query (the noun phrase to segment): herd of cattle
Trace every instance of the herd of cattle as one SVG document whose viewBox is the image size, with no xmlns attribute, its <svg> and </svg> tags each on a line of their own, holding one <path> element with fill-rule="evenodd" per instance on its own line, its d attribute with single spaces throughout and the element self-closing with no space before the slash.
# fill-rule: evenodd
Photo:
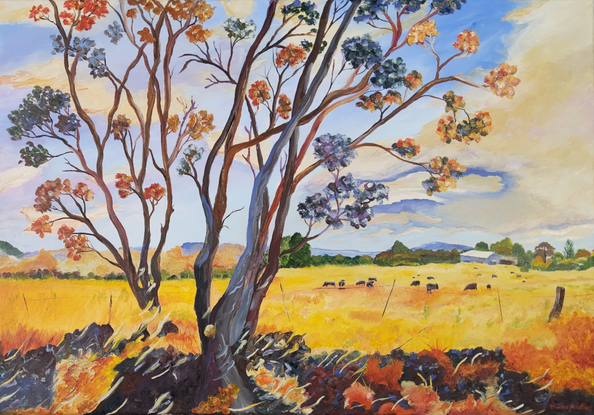
<svg viewBox="0 0 594 415">
<path fill-rule="evenodd" d="M 355 285 L 358 286 L 365 286 L 369 288 L 373 288 L 376 281 L 377 283 L 377 278 L 373 277 L 369 277 L 368 281 L 362 280 L 357 281 Z M 431 292 L 440 288 L 437 282 L 433 283 L 427 283 L 426 288 L 428 293 L 433 293 Z M 478 290 L 478 283 L 470 283 L 465 286 L 464 291 L 469 290 Z M 336 287 L 336 283 L 332 281 L 325 281 L 322 287 Z M 409 286 L 421 286 L 421 281 L 416 279 L 413 275 L 413 280 Z M 346 283 L 344 279 L 341 279 L 338 284 L 339 289 L 343 289 L 346 287 Z M 435 278 L 431 276 L 427 276 L 427 280 L 435 280 Z M 490 284 L 486 284 L 486 288 L 490 290 L 492 288 Z M 497 275 L 493 274 L 491 278 L 497 278 Z M 521 275 L 517 273 L 516 277 L 521 277 Z M 477 274 L 477 276 L 481 276 L 481 274 Z M 421 276 L 418 273 L 417 276 Z M 513 274 L 515 272 L 510 272 Z"/>
</svg>

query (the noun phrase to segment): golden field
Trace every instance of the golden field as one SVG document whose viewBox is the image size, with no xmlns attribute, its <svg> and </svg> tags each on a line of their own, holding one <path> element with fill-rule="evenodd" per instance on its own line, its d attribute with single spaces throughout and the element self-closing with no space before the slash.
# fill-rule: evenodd
<svg viewBox="0 0 594 415">
<path fill-rule="evenodd" d="M 502 344 L 528 339 L 531 344 L 539 348 L 553 346 L 556 340 L 554 333 L 549 329 L 548 316 L 553 305 L 556 286 L 561 285 L 567 289 L 562 318 L 568 318 L 574 311 L 594 315 L 594 270 L 545 272 L 531 271 L 519 278 L 510 272 L 520 273 L 518 267 L 468 264 L 433 264 L 420 267 L 403 267 L 389 268 L 373 266 L 346 267 L 332 266 L 304 269 L 282 269 L 273 283 L 262 309 L 259 325 L 260 332 L 289 331 L 307 333 L 306 342 L 312 348 L 338 348 L 387 353 L 400 345 L 406 351 L 418 351 L 437 344 L 446 348 L 484 347 L 495 348 Z M 26 350 L 51 342 L 58 343 L 64 333 L 82 328 L 93 321 L 99 324 L 109 323 L 115 328 L 122 326 L 121 333 L 131 332 L 150 317 L 148 312 L 141 315 L 125 281 L 73 280 L 52 280 L 0 280 L 0 342 L 5 352 L 14 346 Z M 162 313 L 151 321 L 154 328 L 167 316 L 182 326 L 178 342 L 174 345 L 185 351 L 199 352 L 199 345 L 195 337 L 196 324 L 193 307 L 194 280 L 164 281 L 161 289 Z M 347 289 L 322 288 L 322 282 L 346 279 Z M 378 279 L 375 288 L 355 287 L 355 282 L 373 276 Z M 429 295 L 424 287 L 428 276 L 433 276 L 441 288 Z M 214 280 L 213 301 L 224 291 L 226 280 Z M 479 284 L 478 291 L 463 291 L 464 286 L 472 281 Z M 394 281 L 395 285 L 383 319 L 382 313 Z M 421 281 L 421 287 L 409 287 L 413 276 Z"/>
</svg>

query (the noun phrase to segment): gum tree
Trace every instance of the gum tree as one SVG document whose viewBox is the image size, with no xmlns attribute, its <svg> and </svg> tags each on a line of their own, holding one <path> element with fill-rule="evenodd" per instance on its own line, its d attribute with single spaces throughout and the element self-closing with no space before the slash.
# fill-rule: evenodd
<svg viewBox="0 0 594 415">
<path fill-rule="evenodd" d="M 83 252 L 94 251 L 106 261 L 122 270 L 140 307 L 159 307 L 158 291 L 161 283 L 160 260 L 174 208 L 170 169 L 186 144 L 200 139 L 214 128 L 212 115 L 203 110 L 198 110 L 196 102 L 183 103 L 180 115 L 172 111 L 172 78 L 176 43 L 185 38 L 192 43 L 203 42 L 211 33 L 202 26 L 213 14 L 213 8 L 202 0 L 182 0 L 162 2 L 133 0 L 114 2 L 98 0 L 66 0 L 61 7 L 53 0 L 47 5 L 33 6 L 29 17 L 35 21 L 49 23 L 57 29 L 52 37 L 52 53 L 61 58 L 69 89 L 67 93 L 48 87 L 36 87 L 8 117 L 13 125 L 8 131 L 12 140 L 29 139 L 21 152 L 21 163 L 35 168 L 53 159 L 63 157 L 68 171 L 89 178 L 95 191 L 82 182 L 72 185 L 68 179 L 49 180 L 37 188 L 34 209 L 42 215 L 33 221 L 31 227 L 41 238 L 64 220 L 77 224 L 76 228 L 64 223 L 56 233 L 69 251 L 68 256 L 77 261 Z M 87 66 L 93 78 L 109 80 L 113 102 L 106 115 L 90 114 L 80 97 L 81 84 L 76 74 L 85 69 L 83 65 Z M 104 33 L 111 43 L 129 42 L 135 52 L 124 67 L 111 68 L 104 49 L 97 46 L 97 41 L 83 35 L 108 14 L 115 18 Z M 108 219 L 118 235 L 116 240 L 109 240 L 89 213 L 88 203 L 98 194 L 104 201 Z M 142 214 L 142 223 L 125 223 L 115 207 L 116 193 L 121 198 L 135 197 Z M 127 167 L 115 176 L 115 183 L 109 182 L 104 172 L 106 152 L 111 145 L 119 149 L 121 158 Z M 143 232 L 139 261 L 133 259 L 129 236 L 130 229 L 140 226 Z M 145 80 L 146 105 L 141 105 L 131 89 L 130 82 L 132 78 Z M 158 204 L 166 204 L 155 243 L 151 231 L 157 220 L 155 210 Z M 146 182 L 151 168 L 160 176 L 163 184 Z M 120 114 L 122 100 L 128 104 L 132 114 Z M 111 255 L 103 255 L 93 242 L 105 247 Z M 44 144 L 35 144 L 33 140 L 44 140 Z M 154 251 L 149 251 L 152 242 L 156 245 Z"/>
<path fill-rule="evenodd" d="M 460 9 L 464 1 L 386 0 L 327 1 L 319 11 L 313 3 L 297 1 L 285 6 L 271 0 L 259 28 L 251 20 L 229 19 L 224 25 L 230 46 L 224 50 L 211 46 L 208 40 L 189 56 L 185 69 L 198 65 L 212 69 L 209 87 L 225 83 L 234 86 L 233 100 L 228 117 L 206 160 L 203 172 L 196 168 L 197 151 L 189 149 L 179 168 L 179 174 L 191 177 L 198 190 L 207 228 L 203 248 L 196 258 L 194 269 L 197 288 L 195 306 L 203 352 L 202 387 L 196 403 L 216 394 L 219 387 L 240 386 L 234 408 L 246 408 L 255 402 L 241 360 L 236 360 L 246 341 L 255 332 L 262 302 L 279 268 L 279 259 L 325 232 L 348 226 L 358 229 L 366 226 L 373 216 L 372 206 L 388 199 L 388 188 L 380 183 L 359 180 L 344 171 L 354 160 L 358 149 L 366 147 L 379 150 L 397 162 L 408 163 L 428 174 L 422 184 L 428 195 L 454 188 L 457 180 L 466 169 L 455 160 L 444 156 L 417 162 L 421 147 L 409 138 L 396 141 L 391 147 L 372 142 L 373 133 L 422 98 L 438 99 L 444 103 L 445 114 L 437 123 L 437 134 L 444 143 L 477 143 L 492 131 L 490 114 L 483 111 L 470 113 L 463 98 L 450 91 L 440 97 L 431 94 L 433 88 L 445 84 L 461 84 L 493 92 L 498 96 L 512 98 L 519 81 L 515 76 L 516 67 L 504 63 L 488 73 L 481 85 L 459 75 L 445 75 L 447 65 L 454 59 L 469 57 L 478 51 L 479 37 L 474 31 L 463 30 L 453 42 L 454 54 L 444 59 L 433 49 L 438 33 L 434 18 L 451 14 Z M 246 234 L 246 248 L 222 297 L 214 304 L 210 303 L 213 260 L 228 211 L 227 200 L 230 168 L 241 155 L 251 167 L 254 177 Z M 343 132 L 320 132 L 325 116 L 347 105 L 376 114 L 377 118 L 355 137 L 348 137 Z M 329 184 L 297 205 L 291 199 L 299 183 L 319 167 L 328 171 Z M 281 251 L 284 228 L 289 209 L 296 207 L 307 230 L 299 245 Z M 426 75 L 408 67 L 397 51 L 410 46 L 435 56 L 435 72 Z M 347 28 L 355 24 L 366 24 L 383 29 L 390 40 L 386 50 L 368 35 L 346 38 Z M 402 19 L 410 14 L 415 23 L 409 31 L 404 32 Z M 231 71 L 238 47 L 242 51 L 239 71 Z M 316 161 L 308 166 L 304 162 L 306 154 L 313 150 Z M 268 62 L 264 71 L 256 69 L 255 61 L 267 58 Z M 241 126 L 248 133 L 248 140 L 236 140 Z M 214 169 L 214 161 L 220 155 L 223 167 Z M 260 146 L 269 143 L 267 152 Z"/>
</svg>

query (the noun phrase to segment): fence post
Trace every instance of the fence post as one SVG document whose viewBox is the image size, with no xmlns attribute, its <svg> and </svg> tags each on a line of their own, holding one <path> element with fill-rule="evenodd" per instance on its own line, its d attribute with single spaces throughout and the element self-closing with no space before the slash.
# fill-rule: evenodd
<svg viewBox="0 0 594 415">
<path fill-rule="evenodd" d="M 30 313 L 29 312 L 27 303 L 24 293 L 23 294 L 22 293 L 26 309 L 29 317 L 30 317 Z"/>
<path fill-rule="evenodd" d="M 549 316 L 549 322 L 551 322 L 553 318 L 559 318 L 563 308 L 564 302 L 565 292 L 565 288 L 560 286 L 557 286 L 556 291 L 556 298 L 555 303 L 551 312 Z"/>
</svg>

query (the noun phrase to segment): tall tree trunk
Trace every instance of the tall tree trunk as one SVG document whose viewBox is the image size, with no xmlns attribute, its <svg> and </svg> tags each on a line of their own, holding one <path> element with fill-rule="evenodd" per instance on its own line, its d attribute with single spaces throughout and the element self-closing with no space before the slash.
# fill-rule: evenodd
<svg viewBox="0 0 594 415">
<path fill-rule="evenodd" d="M 262 260 L 264 247 L 261 242 L 266 231 L 261 225 L 267 187 L 283 150 L 292 138 L 298 139 L 297 130 L 299 122 L 313 103 L 319 88 L 329 71 L 333 54 L 337 49 L 340 41 L 361 1 L 354 0 L 330 43 L 319 69 L 310 85 L 303 85 L 306 90 L 302 101 L 283 132 L 275 143 L 265 164 L 255 179 L 249 211 L 246 248 L 237 265 L 226 290 L 209 315 L 208 309 L 210 290 L 210 278 L 212 274 L 212 259 L 214 259 L 214 242 L 218 245 L 218 231 L 211 235 L 213 227 L 209 226 L 204 246 L 195 263 L 195 274 L 197 289 L 195 309 L 197 314 L 202 345 L 203 363 L 200 391 L 196 403 L 206 400 L 207 396 L 216 394 L 219 386 L 226 386 L 234 382 L 241 389 L 238 398 L 232 406 L 236 409 L 244 408 L 256 402 L 244 371 L 233 359 L 233 349 L 246 331 L 248 318 L 252 313 L 252 301 Z M 206 337 L 204 330 L 209 323 L 216 329 L 214 337 Z M 328 19 L 330 7 L 327 3 L 321 19 Z M 309 79 L 313 64 L 304 68 L 306 74 L 304 79 Z M 207 226 L 212 217 L 212 211 L 206 208 Z M 286 215 L 286 211 L 279 219 L 284 222 Z M 203 206 L 209 207 L 210 203 L 205 204 L 203 195 Z M 289 202 L 290 198 L 285 197 L 284 202 Z M 209 268 L 210 273 L 204 272 Z"/>
</svg>

